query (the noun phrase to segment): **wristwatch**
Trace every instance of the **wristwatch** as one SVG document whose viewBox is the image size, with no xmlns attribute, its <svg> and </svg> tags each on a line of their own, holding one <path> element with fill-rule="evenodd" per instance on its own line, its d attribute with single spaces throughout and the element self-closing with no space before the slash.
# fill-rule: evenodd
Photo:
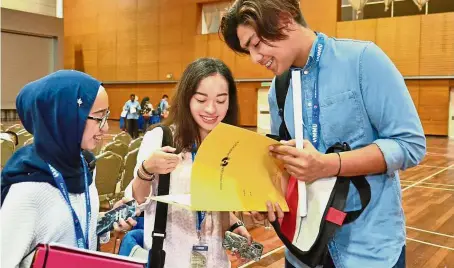
<svg viewBox="0 0 454 268">
<path fill-rule="evenodd" d="M 230 233 L 231 232 L 232 232 L 236 229 L 241 226 L 244 226 L 244 223 L 241 221 L 239 221 L 235 223 L 229 228 Z"/>
</svg>

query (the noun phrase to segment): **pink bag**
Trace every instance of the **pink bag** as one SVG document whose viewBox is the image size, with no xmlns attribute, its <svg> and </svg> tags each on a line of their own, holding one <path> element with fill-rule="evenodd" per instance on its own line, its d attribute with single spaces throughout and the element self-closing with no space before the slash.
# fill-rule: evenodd
<svg viewBox="0 0 454 268">
<path fill-rule="evenodd" d="M 68 268 L 77 268 L 81 267 L 88 268 L 97 268 L 101 267 L 118 268 L 145 268 L 147 264 L 131 258 L 112 254 L 76 248 L 55 244 L 51 244 L 47 245 L 43 244 L 39 244 L 36 248 L 36 250 L 32 266 L 34 268 L 59 268 L 63 267 Z"/>
</svg>

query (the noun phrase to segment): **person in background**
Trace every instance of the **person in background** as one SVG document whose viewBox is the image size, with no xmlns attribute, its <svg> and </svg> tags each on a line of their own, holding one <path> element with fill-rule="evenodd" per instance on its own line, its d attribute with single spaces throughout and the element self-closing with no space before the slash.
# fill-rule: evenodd
<svg viewBox="0 0 454 268">
<path fill-rule="evenodd" d="M 93 150 L 102 140 L 103 135 L 108 131 L 107 119 L 109 115 L 108 95 L 100 82 L 83 73 L 76 71 L 61 70 L 26 85 L 20 92 L 16 100 L 16 106 L 22 123 L 27 131 L 34 135 L 34 143 L 23 147 L 14 153 L 2 171 L 1 192 L 1 226 L 2 230 L 1 245 L 1 267 L 30 267 L 37 244 L 48 244 L 52 242 L 92 250 L 97 250 L 96 228 L 99 209 L 99 200 L 95 182 L 96 170 L 91 174 L 85 155 L 89 150 Z M 129 218 L 127 223 L 122 219 L 116 227 L 117 231 L 130 229 L 136 222 Z"/>
<path fill-rule="evenodd" d="M 166 119 L 169 113 L 169 111 L 168 110 L 170 106 L 169 107 L 168 98 L 169 98 L 168 95 L 164 94 L 158 106 L 158 109 L 161 116 L 161 118 Z"/>
<path fill-rule="evenodd" d="M 152 115 L 153 107 L 148 96 L 147 96 L 143 98 L 141 103 L 142 113 L 144 119 L 143 130 L 144 134 L 146 132 L 149 125 L 150 121 Z"/>
<path fill-rule="evenodd" d="M 426 149 L 426 142 L 423 129 L 415 107 L 402 76 L 391 60 L 378 46 L 371 42 L 331 38 L 322 33 L 309 29 L 302 14 L 298 0 L 236 0 L 222 18 L 220 30 L 224 40 L 231 49 L 239 53 L 250 55 L 252 61 L 266 68 L 278 76 L 289 70 L 302 78 L 300 88 L 289 87 L 283 113 L 279 111 L 276 98 L 276 83 L 274 78 L 269 93 L 269 102 L 272 134 L 279 135 L 282 113 L 291 138 L 295 138 L 292 94 L 294 90 L 300 90 L 303 98 L 303 125 L 304 149 L 296 149 L 294 140 L 285 142 L 280 146 L 272 146 L 269 151 L 272 156 L 283 161 L 287 171 L 293 178 L 310 183 L 316 180 L 336 176 L 346 176 L 351 177 L 365 175 L 371 187 L 371 201 L 357 220 L 340 228 L 328 245 L 329 253 L 324 267 L 392 267 L 405 268 L 405 219 L 403 210 L 399 171 L 415 166 L 423 159 Z M 353 211 L 362 207 L 357 189 L 350 186 L 345 211 Z M 347 142 L 353 150 L 337 154 L 324 154 L 325 150 L 337 142 Z M 307 266 L 286 250 L 286 267 L 307 267 Z M 270 221 L 275 221 L 274 208 L 269 203 Z M 284 215 L 277 205 L 278 217 Z"/>
<path fill-rule="evenodd" d="M 139 112 L 141 111 L 141 107 L 140 104 L 136 99 L 135 93 L 130 95 L 130 100 L 128 100 L 125 104 L 122 111 L 126 112 L 127 126 L 128 132 L 133 139 L 136 139 L 139 135 L 138 130 L 138 126 Z"/>
<path fill-rule="evenodd" d="M 190 192 L 191 178 L 191 171 L 196 151 L 210 131 L 221 122 L 237 126 L 238 115 L 237 92 L 235 83 L 230 70 L 223 62 L 217 59 L 201 58 L 188 65 L 183 74 L 175 95 L 169 117 L 163 124 L 173 129 L 175 148 L 160 146 L 163 136 L 162 128 L 155 128 L 147 132 L 140 147 L 134 174 L 135 177 L 125 190 L 125 196 L 132 197 L 139 203 L 146 202 L 144 232 L 139 230 L 132 230 L 137 233 L 120 247 L 121 252 L 129 253 L 137 245 L 146 249 L 142 255 L 147 255 L 147 251 L 152 247 L 152 234 L 156 210 L 156 202 L 146 198 L 151 195 L 156 195 L 159 174 L 171 173 L 170 180 L 170 194 L 182 194 Z M 247 238 L 251 242 L 252 238 L 245 227 L 233 213 L 225 214 L 218 212 L 193 212 L 177 206 L 169 206 L 167 218 L 167 235 L 164 241 L 164 249 L 167 253 L 165 267 L 191 267 L 191 253 L 193 245 L 199 244 L 198 233 L 208 246 L 208 267 L 229 267 L 230 263 L 227 255 L 222 245 L 224 230 L 221 214 L 226 216 L 226 224 L 234 232 Z"/>
</svg>

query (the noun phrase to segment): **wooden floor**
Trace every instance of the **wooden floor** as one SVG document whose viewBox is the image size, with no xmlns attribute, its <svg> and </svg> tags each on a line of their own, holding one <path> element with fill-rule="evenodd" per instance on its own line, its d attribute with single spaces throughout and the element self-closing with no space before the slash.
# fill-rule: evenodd
<svg viewBox="0 0 454 268">
<path fill-rule="evenodd" d="M 454 268 L 454 140 L 443 137 L 427 137 L 427 153 L 420 165 L 400 173 L 403 196 L 403 207 L 406 215 L 407 233 L 407 268 Z M 272 229 L 266 228 L 263 223 L 253 223 L 250 217 L 245 213 L 244 220 L 255 240 L 263 244 L 265 248 L 264 254 L 261 260 L 255 263 L 248 263 L 240 265 L 234 261 L 232 267 L 266 267 L 271 268 L 284 267 L 284 253 L 282 245 Z M 118 122 L 112 121 L 110 125 L 109 135 L 105 139 L 110 139 L 112 135 L 119 132 Z M 113 242 L 103 246 L 102 250 L 112 252 Z"/>
</svg>

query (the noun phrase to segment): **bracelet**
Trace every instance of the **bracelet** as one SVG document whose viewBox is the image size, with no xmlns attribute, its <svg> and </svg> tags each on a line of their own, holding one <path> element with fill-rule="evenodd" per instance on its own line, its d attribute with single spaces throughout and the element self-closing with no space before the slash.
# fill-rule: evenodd
<svg viewBox="0 0 454 268">
<path fill-rule="evenodd" d="M 153 175 L 154 175 L 154 174 L 147 171 L 144 165 L 145 160 L 141 162 L 143 163 L 141 165 L 144 172 L 145 173 L 150 176 Z"/>
<path fill-rule="evenodd" d="M 244 223 L 240 221 L 239 221 L 235 223 L 229 228 L 230 233 L 231 232 L 232 232 L 236 229 L 241 226 L 244 226 Z"/>
<path fill-rule="evenodd" d="M 338 171 L 336 175 L 336 177 L 339 176 L 340 172 L 341 172 L 341 168 L 342 164 L 340 153 L 336 152 L 337 156 L 338 154 L 339 162 L 339 167 Z"/>
<path fill-rule="evenodd" d="M 141 168 L 139 168 L 137 172 L 137 174 L 138 178 L 145 181 L 149 181 L 150 182 L 154 180 L 154 174 L 151 176 L 147 178 L 145 175 L 145 177 L 141 176 L 144 174 L 141 174 Z"/>
</svg>

